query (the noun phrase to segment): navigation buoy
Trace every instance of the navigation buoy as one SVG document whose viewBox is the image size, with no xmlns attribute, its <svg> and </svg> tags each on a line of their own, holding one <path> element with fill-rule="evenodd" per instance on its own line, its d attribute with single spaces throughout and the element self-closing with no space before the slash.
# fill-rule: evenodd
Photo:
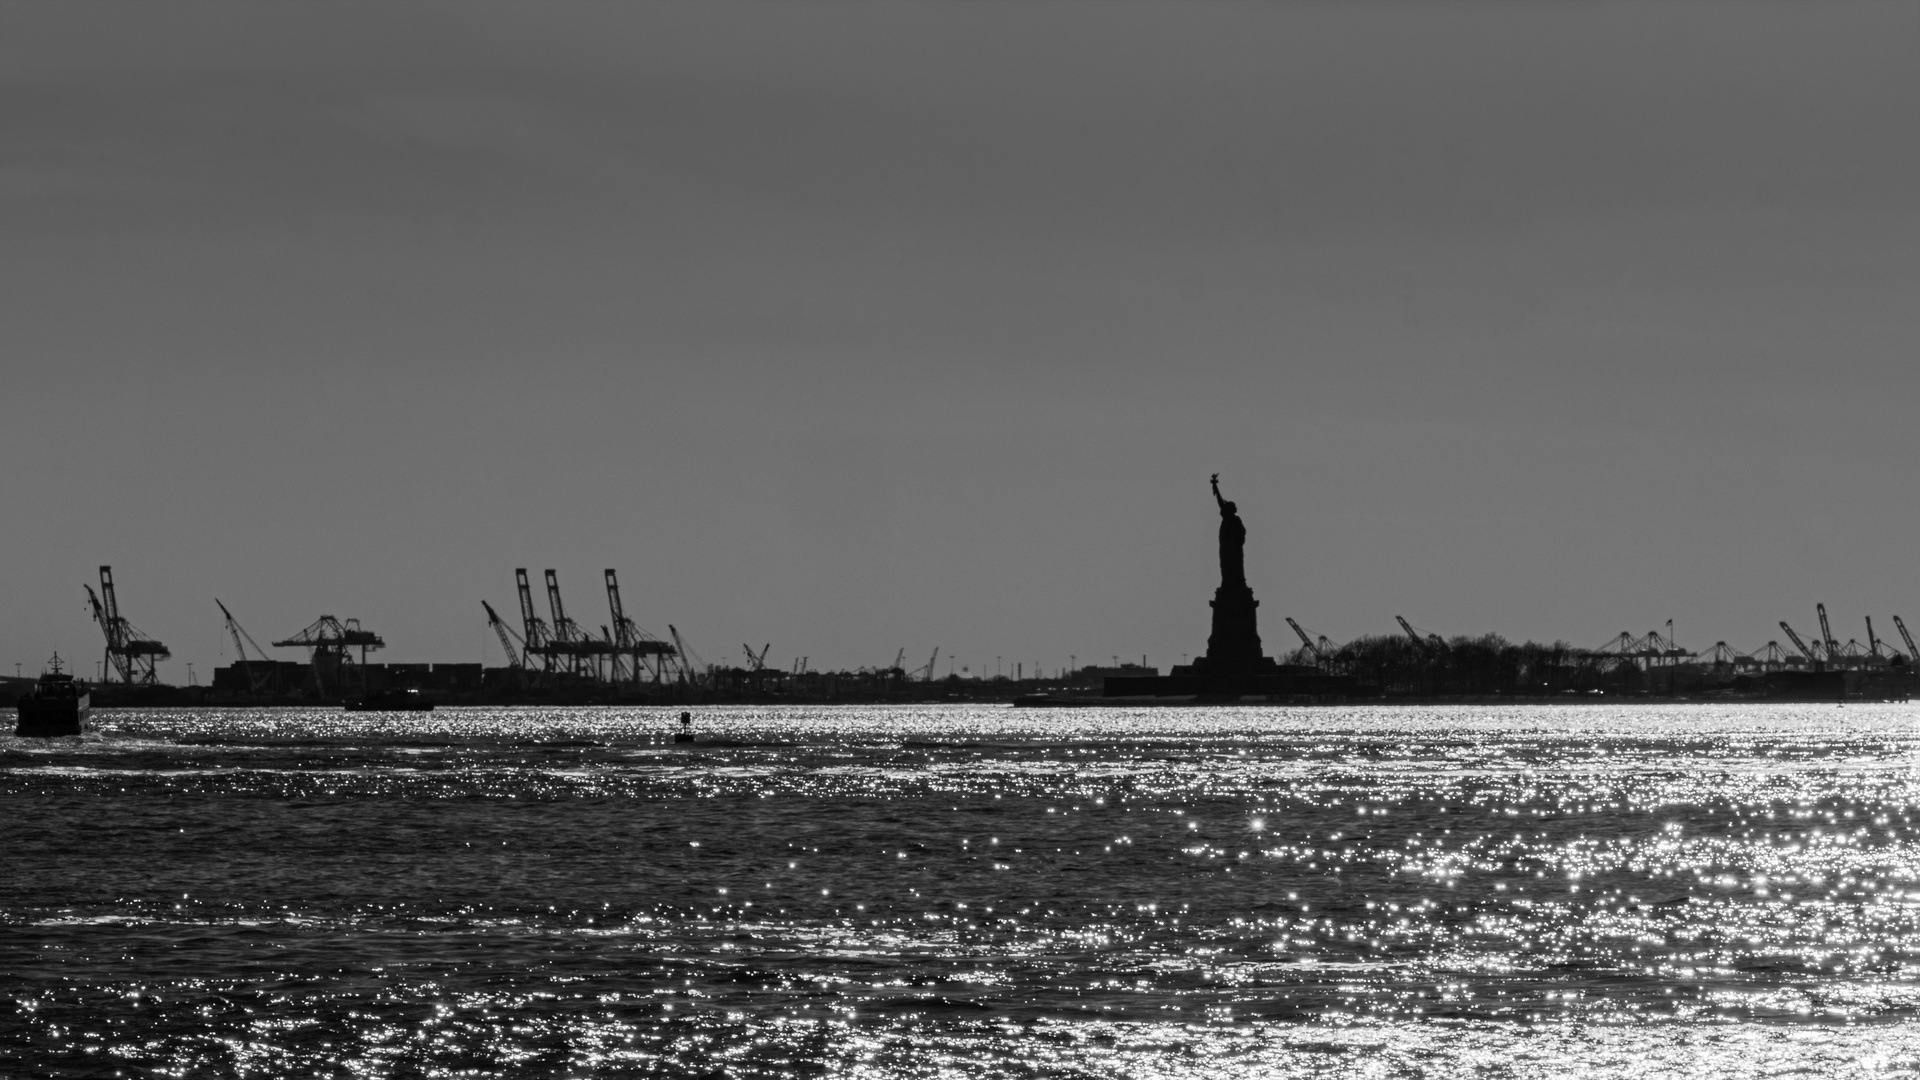
<svg viewBox="0 0 1920 1080">
<path fill-rule="evenodd" d="M 691 712 L 683 711 L 680 718 L 681 730 L 673 736 L 676 743 L 692 743 L 695 739 L 692 729 Z"/>
</svg>

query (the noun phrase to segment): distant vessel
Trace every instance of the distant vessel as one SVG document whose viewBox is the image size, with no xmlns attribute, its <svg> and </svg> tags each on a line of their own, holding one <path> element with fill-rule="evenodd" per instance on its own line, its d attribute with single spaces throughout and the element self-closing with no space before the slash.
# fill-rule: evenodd
<svg viewBox="0 0 1920 1080">
<path fill-rule="evenodd" d="M 433 702 L 425 697 L 417 688 L 396 688 L 375 691 L 345 705 L 346 711 L 407 712 L 418 712 L 431 711 L 434 707 Z"/>
<path fill-rule="evenodd" d="M 53 670 L 42 674 L 33 688 L 19 698 L 17 703 L 18 717 L 16 735 L 26 737 L 80 736 L 90 729 L 90 693 L 74 682 L 73 678 L 62 671 L 62 662 L 56 653 L 49 663 Z"/>
</svg>

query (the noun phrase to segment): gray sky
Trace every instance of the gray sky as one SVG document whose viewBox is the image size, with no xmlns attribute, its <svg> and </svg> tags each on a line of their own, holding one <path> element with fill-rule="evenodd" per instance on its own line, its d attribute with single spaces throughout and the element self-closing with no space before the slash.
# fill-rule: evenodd
<svg viewBox="0 0 1920 1080">
<path fill-rule="evenodd" d="M 1282 614 L 1336 638 L 1391 631 L 1396 612 L 1428 630 L 1598 642 L 1674 619 L 1683 644 L 1757 647 L 1825 600 L 1844 641 L 1864 614 L 1920 616 L 1912 573 L 1915 361 L 1920 349 L 1920 4 L 488 5 L 462 4 L 0 5 L 0 659 L 32 672 L 49 652 L 99 657 L 80 585 L 112 563 L 128 616 L 173 647 L 170 681 L 223 662 L 217 595 L 263 643 L 333 612 L 385 634 L 388 661 L 498 661 L 478 601 L 511 608 L 513 567 L 557 568 L 579 621 L 605 623 L 600 569 L 619 567 L 630 613 L 659 634 L 674 622 L 708 660 L 737 660 L 742 641 L 825 668 L 956 653 L 968 667 L 1146 655 L 1162 665 L 1204 648 L 1215 568 L 1208 472 L 1240 503 L 1269 652 L 1291 645 Z"/>
</svg>

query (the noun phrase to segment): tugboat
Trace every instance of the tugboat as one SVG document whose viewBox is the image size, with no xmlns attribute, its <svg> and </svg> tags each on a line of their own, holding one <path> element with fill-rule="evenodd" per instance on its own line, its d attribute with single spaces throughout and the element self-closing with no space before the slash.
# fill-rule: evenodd
<svg viewBox="0 0 1920 1080">
<path fill-rule="evenodd" d="M 382 689 L 370 692 L 360 699 L 345 703 L 345 710 L 355 712 L 419 712 L 432 711 L 435 705 L 415 687 Z"/>
<path fill-rule="evenodd" d="M 18 719 L 15 735 L 25 737 L 55 737 L 84 735 L 91 728 L 90 693 L 74 682 L 73 677 L 63 672 L 61 660 L 56 653 L 49 662 L 52 670 L 41 674 L 36 685 L 17 700 Z"/>
</svg>

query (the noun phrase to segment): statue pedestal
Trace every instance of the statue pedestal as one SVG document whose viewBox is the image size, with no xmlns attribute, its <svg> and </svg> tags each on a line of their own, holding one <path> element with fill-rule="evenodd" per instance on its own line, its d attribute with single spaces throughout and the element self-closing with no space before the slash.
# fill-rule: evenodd
<svg viewBox="0 0 1920 1080">
<path fill-rule="evenodd" d="M 1207 667 L 1225 671 L 1239 669 L 1271 668 L 1274 662 L 1265 656 L 1257 625 L 1257 602 L 1248 586 L 1240 584 L 1219 586 L 1210 605 L 1212 609 L 1212 627 L 1204 660 Z"/>
<path fill-rule="evenodd" d="M 1176 666 L 1164 677 L 1109 677 L 1103 690 L 1106 697 L 1190 698 L 1200 702 L 1235 702 L 1250 698 L 1272 701 L 1322 700 L 1352 696 L 1354 690 L 1352 677 L 1329 675 L 1311 666 L 1283 665 L 1264 655 L 1257 627 L 1257 602 L 1246 584 L 1220 586 L 1212 603 L 1212 627 L 1207 653 L 1189 664 Z"/>
</svg>

